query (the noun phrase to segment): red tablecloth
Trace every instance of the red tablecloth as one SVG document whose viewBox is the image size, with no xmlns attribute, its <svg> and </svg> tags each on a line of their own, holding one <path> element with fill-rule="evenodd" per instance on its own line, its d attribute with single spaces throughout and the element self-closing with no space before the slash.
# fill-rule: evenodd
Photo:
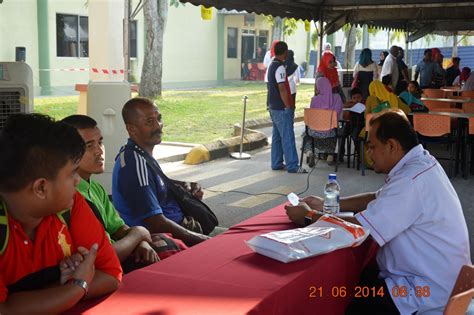
<svg viewBox="0 0 474 315">
<path fill-rule="evenodd" d="M 75 308 L 71 313 L 100 314 L 158 314 L 163 315 L 190 314 L 342 314 L 351 299 L 351 291 L 357 284 L 362 269 L 374 255 L 377 246 L 370 239 L 357 248 L 347 248 L 316 257 L 286 264 L 271 259 L 252 252 L 244 242 L 256 235 L 272 231 L 297 227 L 288 220 L 282 205 L 232 227 L 227 232 L 158 263 L 125 276 L 120 289 L 109 297 L 100 300 L 84 302 Z M 347 297 L 340 297 L 341 287 L 346 287 Z"/>
</svg>

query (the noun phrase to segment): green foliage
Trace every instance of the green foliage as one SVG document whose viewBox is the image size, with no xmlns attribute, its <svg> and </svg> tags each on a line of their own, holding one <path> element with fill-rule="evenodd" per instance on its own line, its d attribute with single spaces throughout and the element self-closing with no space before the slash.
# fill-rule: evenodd
<svg viewBox="0 0 474 315">
<path fill-rule="evenodd" d="M 464 35 L 461 39 L 457 40 L 459 41 L 457 42 L 463 46 L 469 46 L 470 44 L 470 36 L 466 35 Z"/>
<path fill-rule="evenodd" d="M 318 47 L 319 33 L 317 28 L 312 32 L 311 37 L 311 43 L 314 49 L 314 50 L 318 50 Z"/>
<path fill-rule="evenodd" d="M 362 42 L 363 36 L 363 30 L 361 28 L 357 27 L 356 28 L 356 42 L 358 43 Z"/>
<path fill-rule="evenodd" d="M 371 35 L 375 36 L 380 30 L 381 29 L 372 26 L 368 26 L 368 33 Z"/>
<path fill-rule="evenodd" d="M 290 36 L 293 34 L 294 34 L 298 27 L 298 22 L 296 19 L 292 18 L 288 19 L 289 18 L 284 18 L 283 21 L 283 32 L 284 36 Z"/>
<path fill-rule="evenodd" d="M 275 24 L 275 20 L 273 16 L 269 15 L 267 15 L 266 17 L 265 15 L 265 20 L 269 26 L 273 27 Z"/>
<path fill-rule="evenodd" d="M 430 46 L 431 42 L 435 40 L 435 35 L 433 34 L 428 34 L 423 37 L 424 42 L 425 40 L 426 46 Z"/>
<path fill-rule="evenodd" d="M 395 31 L 391 31 L 390 36 L 390 42 L 399 41 L 403 40 L 401 39 L 405 40 L 405 32 L 398 30 L 393 30 Z"/>
<path fill-rule="evenodd" d="M 283 18 L 282 29 L 283 27 L 282 32 L 283 36 L 290 36 L 295 33 L 298 27 L 298 23 L 301 22 L 293 18 Z M 275 19 L 273 16 L 269 15 L 264 17 L 269 26 L 274 27 L 275 25 Z"/>
<path fill-rule="evenodd" d="M 176 8 L 180 6 L 184 6 L 184 3 L 182 3 L 178 0 L 170 0 L 170 6 L 176 7 Z"/>
</svg>

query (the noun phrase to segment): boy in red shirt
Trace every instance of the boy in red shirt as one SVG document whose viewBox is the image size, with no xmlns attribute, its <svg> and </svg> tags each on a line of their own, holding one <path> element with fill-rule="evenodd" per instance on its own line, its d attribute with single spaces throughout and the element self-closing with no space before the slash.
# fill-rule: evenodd
<svg viewBox="0 0 474 315">
<path fill-rule="evenodd" d="M 110 244 L 102 227 L 83 198 L 75 189 L 80 179 L 77 172 L 79 162 L 84 152 L 84 141 L 74 128 L 64 123 L 56 122 L 46 116 L 35 114 L 11 115 L 0 135 L 0 146 L 7 149 L 0 154 L 0 313 L 60 313 L 70 308 L 82 299 L 106 294 L 116 290 L 121 279 L 122 272 L 119 261 Z"/>
</svg>

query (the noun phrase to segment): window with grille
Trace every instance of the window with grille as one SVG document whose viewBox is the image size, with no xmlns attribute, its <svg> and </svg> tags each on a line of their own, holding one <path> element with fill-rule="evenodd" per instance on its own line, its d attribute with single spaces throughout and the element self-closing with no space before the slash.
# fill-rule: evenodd
<svg viewBox="0 0 474 315">
<path fill-rule="evenodd" d="M 56 14 L 56 32 L 57 54 L 58 57 L 88 57 L 88 17 L 86 16 L 71 15 L 65 14 Z"/>
</svg>

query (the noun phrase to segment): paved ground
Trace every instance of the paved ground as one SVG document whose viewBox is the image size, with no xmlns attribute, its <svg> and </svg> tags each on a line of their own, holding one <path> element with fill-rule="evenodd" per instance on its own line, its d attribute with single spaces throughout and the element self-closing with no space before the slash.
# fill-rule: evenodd
<svg viewBox="0 0 474 315">
<path fill-rule="evenodd" d="M 205 201 L 216 213 L 222 226 L 230 226 L 273 207 L 286 201 L 286 197 L 277 194 L 299 193 L 305 190 L 309 180 L 309 188 L 302 196 L 312 194 L 321 196 L 328 174 L 335 170 L 324 162 L 320 162 L 309 176 L 305 174 L 291 174 L 281 171 L 271 171 L 270 166 L 270 146 L 258 150 L 251 152 L 252 158 L 248 160 L 235 160 L 231 158 L 224 158 L 193 166 L 185 165 L 181 162 L 161 163 L 165 171 L 171 178 L 193 181 L 199 181 L 205 189 Z M 355 169 L 349 168 L 345 165 L 341 165 L 337 174 L 341 189 L 341 194 L 346 195 L 378 189 L 383 183 L 384 175 L 377 174 L 369 170 L 364 177 Z M 460 198 L 470 233 L 471 237 L 471 248 L 474 249 L 474 197 L 474 175 L 469 180 L 465 180 L 458 176 L 452 182 Z M 297 148 L 301 140 L 299 136 L 303 130 L 303 123 L 298 123 L 295 127 L 295 132 L 297 136 Z M 271 135 L 271 127 L 260 130 Z M 234 192 L 227 192 L 236 190 L 248 193 L 250 195 Z M 258 195 L 260 193 L 273 193 Z"/>
</svg>

